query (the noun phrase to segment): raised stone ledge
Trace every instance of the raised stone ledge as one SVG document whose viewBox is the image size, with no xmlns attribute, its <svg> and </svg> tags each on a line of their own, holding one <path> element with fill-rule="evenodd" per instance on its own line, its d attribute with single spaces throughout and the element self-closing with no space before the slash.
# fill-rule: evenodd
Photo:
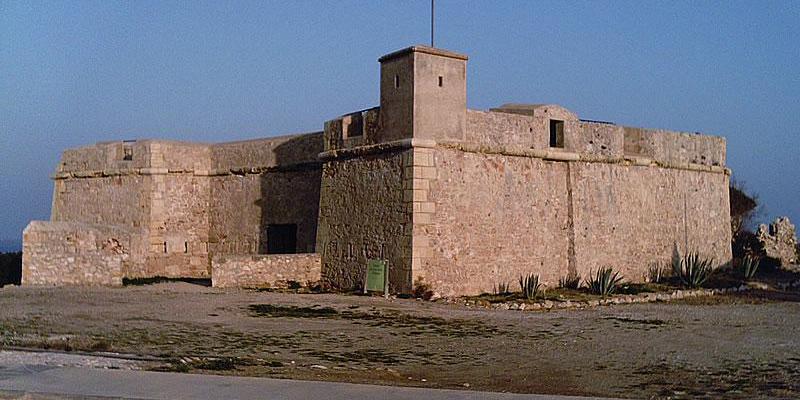
<svg viewBox="0 0 800 400">
<path fill-rule="evenodd" d="M 669 163 L 661 162 L 645 157 L 635 156 L 612 157 L 593 154 L 584 154 L 560 150 L 545 150 L 525 148 L 518 146 L 490 146 L 474 143 L 445 141 L 439 142 L 433 140 L 419 139 L 403 139 L 395 141 L 346 149 L 332 150 L 320 153 L 318 157 L 321 161 L 328 161 L 352 158 L 372 154 L 404 150 L 411 148 L 443 148 L 473 153 L 494 154 L 521 157 L 539 158 L 550 161 L 562 161 L 567 162 L 574 161 L 598 163 L 608 163 L 641 166 L 646 166 L 725 174 L 730 176 L 731 172 L 730 168 L 691 163 Z"/>
<path fill-rule="evenodd" d="M 331 160 L 352 158 L 367 155 L 388 152 L 405 150 L 413 147 L 434 148 L 437 146 L 437 142 L 433 140 L 419 139 L 403 139 L 399 140 L 351 148 L 331 150 L 319 153 L 318 158 L 322 161 L 327 161 Z"/>
<path fill-rule="evenodd" d="M 148 176 L 153 175 L 183 175 L 187 174 L 197 176 L 217 176 L 236 175 L 259 174 L 271 172 L 297 171 L 320 168 L 320 162 L 306 162 L 275 166 L 238 167 L 227 169 L 196 170 L 188 169 L 149 168 L 127 169 L 117 169 L 65 172 L 54 173 L 50 178 L 54 180 L 96 178 L 117 176 L 136 175 Z"/>
<path fill-rule="evenodd" d="M 583 154 L 559 150 L 544 150 L 524 148 L 519 146 L 488 146 L 479 144 L 459 142 L 437 142 L 438 147 L 474 153 L 493 154 L 522 157 L 538 158 L 551 161 L 575 161 L 597 163 L 608 163 L 641 166 L 647 166 L 715 173 L 720 173 L 730 175 L 730 169 L 724 167 L 690 163 L 669 163 L 659 162 L 646 157 L 636 156 L 611 157 L 592 154 Z"/>
<path fill-rule="evenodd" d="M 254 254 L 240 255 L 226 254 L 214 256 L 212 260 L 212 287 L 257 287 L 286 288 L 290 282 L 295 282 L 301 285 L 312 285 L 320 281 L 321 275 L 321 256 L 317 253 L 304 253 L 300 254 L 270 254 L 264 255 Z"/>
</svg>

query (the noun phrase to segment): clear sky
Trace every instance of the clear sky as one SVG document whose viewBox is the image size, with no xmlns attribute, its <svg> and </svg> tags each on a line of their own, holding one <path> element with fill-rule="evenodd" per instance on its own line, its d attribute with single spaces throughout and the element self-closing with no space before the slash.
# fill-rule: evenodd
<svg viewBox="0 0 800 400">
<path fill-rule="evenodd" d="M 379 56 L 403 47 L 429 42 L 429 1 L 153 1 L 53 1 L 33 2 L 0 0 L 0 240 L 20 241 L 21 232 L 30 219 L 49 219 L 53 173 L 61 150 L 98 141 L 143 138 L 162 138 L 203 141 L 225 141 L 323 129 L 323 120 L 378 104 Z M 786 214 L 800 224 L 800 1 L 571 1 L 567 2 L 437 0 L 437 46 L 468 54 L 468 105 L 481 110 L 507 102 L 558 103 L 576 112 L 581 118 L 613 121 L 620 124 L 716 134 L 728 139 L 728 163 L 737 179 L 758 194 L 765 207 L 760 220 Z"/>
</svg>

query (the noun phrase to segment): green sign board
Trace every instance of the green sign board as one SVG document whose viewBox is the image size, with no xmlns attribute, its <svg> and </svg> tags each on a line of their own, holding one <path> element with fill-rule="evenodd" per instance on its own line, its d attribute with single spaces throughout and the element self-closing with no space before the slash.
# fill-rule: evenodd
<svg viewBox="0 0 800 400">
<path fill-rule="evenodd" d="M 365 291 L 376 291 L 385 292 L 388 288 L 388 270 L 386 260 L 381 260 L 369 259 L 367 265 Z"/>
</svg>

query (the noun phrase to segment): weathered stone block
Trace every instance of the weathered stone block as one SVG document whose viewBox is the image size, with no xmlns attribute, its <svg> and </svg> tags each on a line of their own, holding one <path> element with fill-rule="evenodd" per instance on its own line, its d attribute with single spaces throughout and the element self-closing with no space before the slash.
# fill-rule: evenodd
<svg viewBox="0 0 800 400">
<path fill-rule="evenodd" d="M 797 256 L 797 241 L 795 225 L 786 217 L 779 217 L 768 226 L 765 224 L 761 224 L 758 229 L 756 236 L 761 244 L 766 256 L 777 261 L 782 266 L 787 266 L 798 262 Z"/>
</svg>

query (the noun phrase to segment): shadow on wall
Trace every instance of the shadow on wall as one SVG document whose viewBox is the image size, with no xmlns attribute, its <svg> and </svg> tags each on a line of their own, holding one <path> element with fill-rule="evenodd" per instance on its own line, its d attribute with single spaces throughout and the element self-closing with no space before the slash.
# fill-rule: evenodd
<svg viewBox="0 0 800 400">
<path fill-rule="evenodd" d="M 316 157 L 323 150 L 322 133 L 313 133 L 292 138 L 274 148 L 277 167 L 260 175 L 261 198 L 259 203 L 261 214 L 258 254 L 269 254 L 314 253 L 316 246 L 316 236 L 319 207 L 321 179 L 321 164 Z"/>
<path fill-rule="evenodd" d="M 10 284 L 17 285 L 21 285 L 22 259 L 22 252 L 15 252 L 13 253 L 0 253 L 0 287 Z"/>
</svg>

